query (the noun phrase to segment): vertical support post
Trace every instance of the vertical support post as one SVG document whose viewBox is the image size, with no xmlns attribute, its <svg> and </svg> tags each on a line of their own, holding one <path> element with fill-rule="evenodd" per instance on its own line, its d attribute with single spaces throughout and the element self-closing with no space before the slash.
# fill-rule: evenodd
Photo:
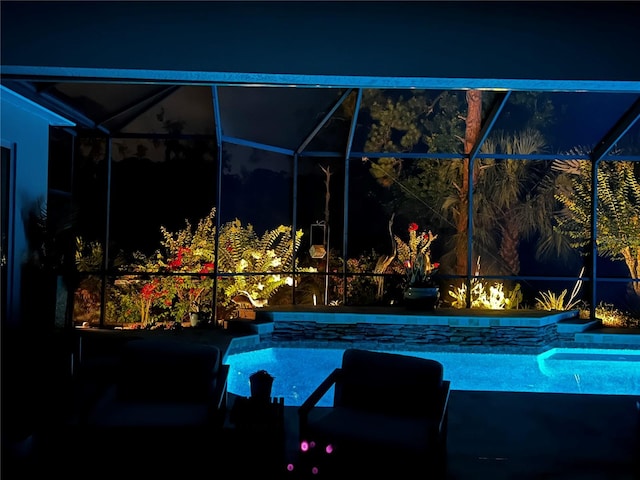
<svg viewBox="0 0 640 480">
<path fill-rule="evenodd" d="M 344 191 L 343 214 L 343 243 L 342 247 L 345 260 L 343 263 L 343 305 L 347 305 L 347 264 L 346 260 L 347 256 L 348 239 L 349 183 L 349 165 L 353 140 L 362 98 L 363 89 L 359 88 L 358 90 L 349 132 L 345 155 L 344 178 Z"/>
<path fill-rule="evenodd" d="M 326 233 L 326 249 L 325 273 L 325 278 L 324 301 L 324 306 L 328 305 L 329 278 L 330 268 L 329 264 L 330 256 L 330 242 L 329 238 L 330 238 L 329 226 L 328 223 L 325 227 Z"/>
<path fill-rule="evenodd" d="M 466 281 L 466 302 L 467 308 L 471 308 L 471 282 L 473 274 L 472 270 L 473 254 L 473 195 L 474 191 L 473 184 L 473 180 L 474 164 L 475 160 L 474 156 L 470 156 L 468 164 L 468 175 L 469 180 L 468 184 L 467 211 L 467 269 L 465 283 Z"/>
<path fill-rule="evenodd" d="M 591 184 L 592 195 L 591 200 L 591 222 L 590 243 L 591 251 L 590 255 L 591 261 L 591 273 L 590 271 L 591 284 L 590 319 L 595 319 L 596 315 L 597 287 L 596 283 L 597 253 L 597 217 L 598 195 L 598 184 L 597 175 L 600 162 L 599 158 L 592 159 Z"/>
<path fill-rule="evenodd" d="M 110 210 L 111 196 L 112 174 L 112 139 L 111 135 L 108 135 L 106 152 L 107 172 L 106 201 L 106 210 L 104 243 L 103 248 L 104 253 L 102 261 L 102 265 L 101 280 L 102 278 L 101 291 L 100 322 L 100 328 L 104 328 L 106 305 L 106 290 L 108 266 L 110 251 L 109 247 L 110 239 Z"/>
<path fill-rule="evenodd" d="M 214 270 L 212 304 L 213 325 L 217 325 L 217 295 L 219 256 L 219 240 L 221 224 L 222 183 L 222 131 L 219 107 L 218 89 L 217 85 L 212 85 L 212 96 L 214 115 L 215 120 L 217 156 L 217 176 L 216 183 L 217 187 L 216 202 L 216 229 L 214 237 L 214 258 L 216 259 L 214 263 Z"/>
<path fill-rule="evenodd" d="M 292 246 L 293 250 L 292 277 L 293 275 L 292 296 L 291 300 L 293 305 L 295 305 L 296 281 L 296 268 L 298 253 L 296 246 L 297 222 L 297 212 L 298 190 L 298 180 L 299 160 L 299 156 L 296 151 L 293 156 L 293 171 L 292 202 L 292 235 L 293 241 Z"/>
</svg>

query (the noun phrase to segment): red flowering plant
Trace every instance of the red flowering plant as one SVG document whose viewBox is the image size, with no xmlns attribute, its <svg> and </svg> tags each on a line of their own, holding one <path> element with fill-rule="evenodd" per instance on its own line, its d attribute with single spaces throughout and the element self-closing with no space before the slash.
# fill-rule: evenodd
<svg viewBox="0 0 640 480">
<path fill-rule="evenodd" d="M 215 208 L 209 215 L 201 220 L 194 230 L 187 219 L 185 228 L 175 233 L 171 233 L 165 228 L 161 226 L 161 232 L 163 236 L 162 251 L 157 253 L 156 257 L 160 271 L 167 271 L 173 274 L 162 279 L 164 287 L 168 292 L 168 296 L 174 300 L 170 303 L 164 302 L 162 306 L 171 310 L 171 314 L 179 321 L 187 320 L 190 313 L 200 312 L 212 303 L 214 262 L 215 256 L 213 240 L 215 233 Z"/>
<path fill-rule="evenodd" d="M 153 323 L 151 316 L 151 306 L 157 301 L 165 296 L 167 292 L 162 289 L 159 279 L 156 278 L 144 284 L 140 290 L 140 319 L 142 324 L 146 326 Z"/>
<path fill-rule="evenodd" d="M 419 226 L 415 223 L 410 223 L 408 227 L 409 240 L 406 242 L 394 234 L 397 250 L 397 258 L 403 265 L 406 276 L 406 287 L 432 287 L 436 286 L 433 276 L 436 274 L 440 263 L 432 262 L 431 255 L 431 244 L 437 238 L 437 234 L 433 234 L 430 230 L 424 230 L 419 232 Z"/>
</svg>

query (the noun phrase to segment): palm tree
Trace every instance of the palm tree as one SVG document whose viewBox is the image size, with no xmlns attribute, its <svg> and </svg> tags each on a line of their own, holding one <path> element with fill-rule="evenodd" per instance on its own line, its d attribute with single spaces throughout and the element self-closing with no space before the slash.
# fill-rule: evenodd
<svg viewBox="0 0 640 480">
<path fill-rule="evenodd" d="M 520 259 L 519 246 L 521 241 L 535 233 L 539 234 L 539 244 L 549 241 L 548 237 L 554 235 L 551 219 L 555 209 L 554 186 L 548 162 L 535 160 L 495 159 L 482 159 L 480 168 L 483 174 L 474 196 L 476 217 L 474 224 L 481 230 L 494 233 L 502 272 L 509 275 L 518 275 L 520 271 Z M 516 155 L 542 153 L 547 145 L 540 131 L 530 129 L 510 135 L 500 131 L 484 143 L 482 151 Z M 546 252 L 541 246 L 536 252 L 538 257 Z M 481 240 L 485 235 L 478 235 Z"/>
<path fill-rule="evenodd" d="M 518 274 L 520 267 L 518 247 L 521 240 L 535 232 L 541 233 L 537 256 L 551 252 L 546 246 L 556 243 L 559 235 L 553 231 L 551 220 L 555 205 L 553 193 L 553 180 L 548 161 L 475 159 L 473 171 L 469 173 L 469 157 L 461 159 L 422 160 L 405 164 L 399 158 L 385 158 L 371 163 L 371 172 L 381 185 L 399 187 L 399 211 L 407 210 L 407 205 L 418 204 L 422 214 L 430 214 L 432 218 L 421 220 L 440 230 L 452 229 L 448 242 L 449 250 L 439 258 L 456 275 L 467 275 L 467 259 L 468 191 L 473 190 L 473 256 L 494 261 L 482 263 L 487 268 L 492 262 L 499 273 Z M 374 121 L 365 149 L 370 150 L 380 149 L 391 152 L 411 149 L 418 142 L 424 142 L 431 152 L 457 152 L 469 154 L 478 141 L 482 122 L 483 98 L 481 91 L 469 90 L 464 96 L 449 92 L 441 93 L 431 100 L 420 94 L 408 99 L 380 99 L 381 94 L 368 101 L 367 106 Z M 482 152 L 529 154 L 544 151 L 545 141 L 540 131 L 529 128 L 511 135 L 500 133 L 484 142 Z M 416 202 L 406 202 L 409 197 Z"/>
</svg>

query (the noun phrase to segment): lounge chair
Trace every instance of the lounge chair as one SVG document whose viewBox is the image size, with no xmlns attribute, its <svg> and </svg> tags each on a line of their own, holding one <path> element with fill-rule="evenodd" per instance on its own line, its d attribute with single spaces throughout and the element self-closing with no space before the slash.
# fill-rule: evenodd
<svg viewBox="0 0 640 480">
<path fill-rule="evenodd" d="M 84 423 L 87 442 L 92 443 L 89 447 L 93 452 L 99 449 L 114 458 L 129 454 L 136 460 L 155 456 L 164 462 L 168 457 L 167 452 L 185 448 L 195 457 L 213 449 L 222 429 L 227 401 L 227 379 L 229 366 L 222 364 L 221 351 L 216 346 L 163 339 L 142 339 L 128 341 L 122 348 L 113 383 L 89 411 Z"/>
<path fill-rule="evenodd" d="M 444 477 L 446 471 L 448 407 L 450 382 L 443 379 L 443 365 L 437 361 L 405 355 L 348 348 L 343 354 L 341 367 L 335 369 L 298 408 L 301 446 L 309 451 L 300 453 L 301 468 L 312 468 L 315 461 L 317 468 L 340 470 L 342 475 L 385 472 L 398 474 L 402 470 L 412 473 L 418 468 L 423 478 Z M 318 407 L 317 402 L 334 387 L 332 407 Z M 325 452 L 328 445 L 334 450 L 330 453 Z M 316 454 L 309 453 L 312 448 L 318 449 Z"/>
</svg>

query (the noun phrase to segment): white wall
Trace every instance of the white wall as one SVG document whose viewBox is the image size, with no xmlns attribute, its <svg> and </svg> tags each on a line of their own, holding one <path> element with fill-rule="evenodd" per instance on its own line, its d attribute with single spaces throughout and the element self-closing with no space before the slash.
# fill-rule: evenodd
<svg viewBox="0 0 640 480">
<path fill-rule="evenodd" d="M 7 318 L 5 324 L 14 326 L 20 323 L 20 301 L 21 265 L 27 252 L 27 246 L 23 220 L 37 200 L 45 200 L 47 195 L 49 147 L 49 127 L 54 125 L 65 126 L 73 126 L 73 123 L 39 106 L 4 87 L 0 86 L 0 138 L 2 146 L 14 149 L 10 167 L 12 180 L 9 221 L 13 223 L 8 232 L 14 236 L 9 239 Z"/>
</svg>

